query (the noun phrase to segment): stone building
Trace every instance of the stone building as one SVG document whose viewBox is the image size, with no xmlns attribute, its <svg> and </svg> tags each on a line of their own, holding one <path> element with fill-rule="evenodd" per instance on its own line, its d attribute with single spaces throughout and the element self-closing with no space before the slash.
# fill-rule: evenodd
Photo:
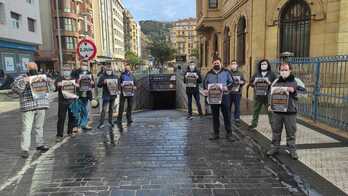
<svg viewBox="0 0 348 196">
<path fill-rule="evenodd" d="M 278 57 L 281 52 L 287 51 L 294 52 L 296 56 L 303 57 L 327 56 L 348 54 L 348 0 L 197 0 L 197 30 L 199 34 L 199 44 L 200 62 L 203 68 L 208 69 L 214 56 L 220 56 L 225 64 L 229 63 L 232 59 L 236 59 L 242 67 L 247 76 L 251 75 L 253 71 L 253 66 L 256 59 L 265 58 L 273 59 Z"/>
<path fill-rule="evenodd" d="M 197 35 L 197 31 L 195 31 L 196 27 L 196 19 L 194 18 L 189 18 L 180 20 L 174 22 L 170 30 L 170 40 L 173 46 L 177 51 L 177 57 L 180 57 L 186 61 L 188 61 L 193 58 L 195 48 L 196 49 L 198 49 L 199 43 Z"/>
<path fill-rule="evenodd" d="M 124 36 L 125 44 L 125 52 L 130 51 L 139 56 L 141 56 L 140 52 L 141 48 L 140 43 L 140 30 L 141 32 L 140 26 L 135 20 L 129 10 L 125 10 L 124 15 L 124 32 L 125 32 Z"/>
</svg>

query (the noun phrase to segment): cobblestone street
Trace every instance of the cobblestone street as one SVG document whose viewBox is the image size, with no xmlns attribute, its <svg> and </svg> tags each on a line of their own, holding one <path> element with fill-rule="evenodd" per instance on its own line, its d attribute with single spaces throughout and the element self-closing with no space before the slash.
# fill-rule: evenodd
<svg viewBox="0 0 348 196">
<path fill-rule="evenodd" d="M 111 132 L 108 126 L 102 130 L 95 129 L 81 134 L 77 137 L 68 139 L 52 147 L 50 151 L 38 158 L 33 158 L 29 168 L 17 179 L 3 190 L 0 195 L 93 195 L 136 196 L 179 195 L 186 196 L 195 195 L 199 196 L 212 195 L 216 196 L 223 195 L 303 195 L 296 188 L 282 183 L 276 174 L 277 170 L 271 169 L 253 149 L 244 140 L 232 143 L 224 139 L 214 142 L 208 140 L 210 132 L 210 117 L 197 118 L 191 121 L 186 119 L 184 113 L 173 110 L 169 111 L 152 111 L 136 113 L 134 117 L 135 123 L 130 127 L 124 126 L 122 134 L 117 127 Z M 53 113 L 49 112 L 47 124 L 51 125 L 55 123 L 54 117 L 50 117 Z M 19 141 L 13 143 L 13 159 L 18 159 L 15 152 Z M 53 129 L 48 129 L 46 135 L 53 138 Z"/>
</svg>

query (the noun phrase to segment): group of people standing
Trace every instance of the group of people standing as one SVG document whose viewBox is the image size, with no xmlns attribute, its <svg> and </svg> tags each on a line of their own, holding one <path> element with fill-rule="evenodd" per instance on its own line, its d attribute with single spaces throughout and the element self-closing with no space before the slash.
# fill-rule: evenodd
<svg viewBox="0 0 348 196">
<path fill-rule="evenodd" d="M 48 95 L 50 91 L 54 91 L 58 92 L 58 116 L 56 141 L 59 142 L 63 140 L 64 136 L 64 127 L 66 117 L 68 114 L 68 124 L 67 132 L 68 136 L 73 136 L 82 129 L 87 130 L 93 129 L 88 125 L 89 121 L 89 104 L 94 101 L 93 90 L 96 86 L 103 89 L 102 98 L 102 109 L 98 128 L 104 128 L 105 114 L 109 109 L 109 117 L 108 121 L 111 127 L 114 127 L 113 114 L 113 110 L 116 98 L 120 95 L 119 111 L 116 123 L 122 126 L 122 118 L 124 111 L 125 102 L 127 101 L 127 124 L 133 123 L 131 113 L 134 93 L 136 89 L 135 84 L 135 80 L 133 76 L 129 65 L 125 65 L 124 70 L 118 77 L 110 64 L 105 66 L 96 84 L 93 75 L 89 70 L 89 66 L 87 62 L 82 62 L 81 67 L 73 71 L 68 69 L 63 71 L 61 76 L 55 81 L 45 75 L 38 72 L 38 67 L 33 61 L 27 64 L 28 72 L 16 78 L 11 88 L 19 95 L 20 101 L 20 108 L 22 115 L 21 156 L 26 159 L 29 155 L 32 129 L 36 132 L 36 140 L 37 150 L 43 153 L 49 150 L 49 146 L 45 145 L 43 134 L 43 128 L 45 120 L 45 114 L 50 104 Z"/>
<path fill-rule="evenodd" d="M 290 155 L 293 159 L 298 159 L 295 146 L 297 125 L 296 126 L 297 102 L 297 92 L 305 90 L 299 86 L 292 72 L 292 65 L 285 61 L 279 66 L 279 76 L 271 69 L 271 65 L 266 58 L 258 62 L 256 72 L 251 78 L 248 85 L 254 89 L 253 112 L 253 117 L 251 125 L 249 125 L 249 130 L 255 130 L 258 124 L 260 112 L 264 106 L 268 114 L 269 120 L 272 130 L 272 137 L 271 148 L 266 154 L 270 156 L 277 154 L 280 149 L 281 134 L 284 126 L 285 127 L 287 138 L 287 144 Z M 217 97 L 218 102 L 209 103 L 212 112 L 213 122 L 213 133 L 209 140 L 220 140 L 220 110 L 222 114 L 226 133 L 226 139 L 232 141 L 236 141 L 232 136 L 232 113 L 234 122 L 237 127 L 241 126 L 240 114 L 242 93 L 243 87 L 246 83 L 245 77 L 239 69 L 238 63 L 233 59 L 228 66 L 223 67 L 220 58 L 215 58 L 212 63 L 212 69 L 208 72 L 203 80 L 201 75 L 193 62 L 189 65 L 185 75 L 186 90 L 188 101 L 188 119 L 192 119 L 192 97 L 195 98 L 196 103 L 199 114 L 203 116 L 200 100 L 199 84 L 203 82 L 203 95 L 210 99 L 210 97 Z M 276 87 L 284 92 L 286 103 L 283 110 L 279 110 L 272 108 L 272 97 L 271 92 Z M 192 78 L 195 79 L 196 86 L 189 85 Z M 235 110 L 232 112 L 232 107 Z"/>
</svg>

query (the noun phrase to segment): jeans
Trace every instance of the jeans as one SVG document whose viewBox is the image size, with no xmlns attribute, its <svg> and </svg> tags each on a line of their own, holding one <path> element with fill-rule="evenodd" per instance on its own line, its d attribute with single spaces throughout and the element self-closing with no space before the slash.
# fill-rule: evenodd
<svg viewBox="0 0 348 196">
<path fill-rule="evenodd" d="M 200 95 L 198 90 L 197 92 L 189 93 L 187 93 L 188 103 L 188 115 L 191 116 L 192 116 L 192 98 L 193 96 L 196 102 L 197 108 L 200 115 L 203 115 L 202 108 L 200 102 Z"/>
<path fill-rule="evenodd" d="M 111 125 L 113 116 L 113 111 L 115 100 L 115 98 L 111 98 L 108 100 L 103 100 L 101 115 L 100 120 L 100 124 L 103 124 L 105 120 L 105 114 L 108 109 L 108 121 Z"/>
<path fill-rule="evenodd" d="M 45 118 L 45 114 L 46 110 L 44 109 L 40 109 L 42 110 L 38 110 L 23 112 L 22 115 L 22 124 L 21 145 L 21 150 L 24 151 L 29 151 L 29 150 L 31 143 L 31 135 L 32 129 L 34 129 L 36 136 L 36 144 L 38 147 L 44 145 L 44 143 L 43 129 Z"/>
<path fill-rule="evenodd" d="M 67 133 L 70 134 L 72 133 L 74 127 L 76 127 L 76 120 L 73 115 L 73 114 L 69 109 L 69 105 L 71 104 L 65 103 L 59 103 L 58 109 L 58 113 L 57 130 L 57 137 L 63 137 L 64 133 L 64 126 L 67 112 L 68 114 L 68 128 Z"/>
<path fill-rule="evenodd" d="M 240 106 L 241 98 L 241 94 L 230 94 L 231 102 L 230 101 L 231 105 L 230 107 L 232 112 L 232 108 L 234 105 L 234 120 L 240 120 Z"/>
<path fill-rule="evenodd" d="M 127 108 L 126 112 L 127 120 L 128 122 L 132 121 L 132 113 L 133 101 L 133 97 L 126 97 L 122 95 L 124 94 L 121 94 L 120 99 L 119 111 L 118 116 L 118 122 L 121 122 L 122 120 L 124 109 L 125 102 L 127 99 Z"/>
<path fill-rule="evenodd" d="M 86 127 L 88 123 L 88 119 L 89 121 L 88 116 L 89 118 L 88 113 L 88 108 L 87 110 L 89 99 L 87 98 L 81 97 L 83 98 L 80 98 L 81 103 L 81 107 L 83 107 L 86 109 L 82 111 L 84 112 L 81 112 L 80 124 L 78 125 L 81 127 Z"/>
<path fill-rule="evenodd" d="M 213 118 L 213 125 L 214 133 L 215 135 L 219 135 L 220 121 L 219 117 L 220 115 L 220 108 L 223 116 L 225 128 L 227 133 L 231 133 L 232 131 L 231 126 L 230 107 L 229 101 L 230 103 L 230 96 L 228 95 L 223 95 L 222 102 L 221 104 L 217 104 L 211 105 L 212 112 Z"/>
</svg>

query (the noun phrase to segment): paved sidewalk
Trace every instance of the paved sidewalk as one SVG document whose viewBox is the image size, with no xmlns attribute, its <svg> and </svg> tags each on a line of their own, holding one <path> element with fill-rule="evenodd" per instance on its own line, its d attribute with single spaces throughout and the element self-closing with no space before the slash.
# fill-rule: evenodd
<svg viewBox="0 0 348 196">
<path fill-rule="evenodd" d="M 296 137 L 297 141 L 298 153 L 300 158 L 299 161 L 308 168 L 303 170 L 304 172 L 301 171 L 299 164 L 288 164 L 289 162 L 281 156 L 279 158 L 303 178 L 310 178 L 309 172 L 313 171 L 320 176 L 328 181 L 327 185 L 319 183 L 320 187 L 314 187 L 317 189 L 324 189 L 328 190 L 333 189 L 330 185 L 330 183 L 339 189 L 335 195 L 348 195 L 348 140 L 344 138 L 328 133 L 328 132 L 312 129 L 303 125 L 298 122 L 298 131 Z M 259 125 L 256 130 L 264 136 L 267 140 L 268 147 L 271 140 L 272 134 L 267 115 L 260 116 Z M 252 118 L 251 114 L 242 116 L 242 120 L 249 124 L 251 123 Z M 286 145 L 286 135 L 284 130 L 282 137 L 282 145 Z M 318 182 L 321 179 L 314 177 Z M 258 138 L 254 134 L 253 138 Z"/>
<path fill-rule="evenodd" d="M 186 120 L 185 112 L 171 111 L 154 111 L 135 113 L 134 118 L 135 122 L 130 128 L 123 124 L 123 130 L 121 134 L 118 128 L 111 130 L 107 127 L 101 131 L 97 129 L 83 133 L 77 137 L 64 141 L 59 148 L 50 151 L 41 157 L 35 167 L 24 174 L 23 178 L 18 184 L 16 189 L 9 187 L 4 191 L 0 195 L 48 195 L 52 196 L 63 195 L 152 196 L 227 196 L 238 195 L 242 196 L 253 195 L 261 196 L 298 195 L 303 195 L 297 188 L 280 181 L 277 168 L 264 162 L 261 156 L 252 149 L 245 140 L 232 143 L 224 139 L 212 142 L 208 140 L 211 130 L 211 117 L 196 118 L 192 120 Z"/>
</svg>

